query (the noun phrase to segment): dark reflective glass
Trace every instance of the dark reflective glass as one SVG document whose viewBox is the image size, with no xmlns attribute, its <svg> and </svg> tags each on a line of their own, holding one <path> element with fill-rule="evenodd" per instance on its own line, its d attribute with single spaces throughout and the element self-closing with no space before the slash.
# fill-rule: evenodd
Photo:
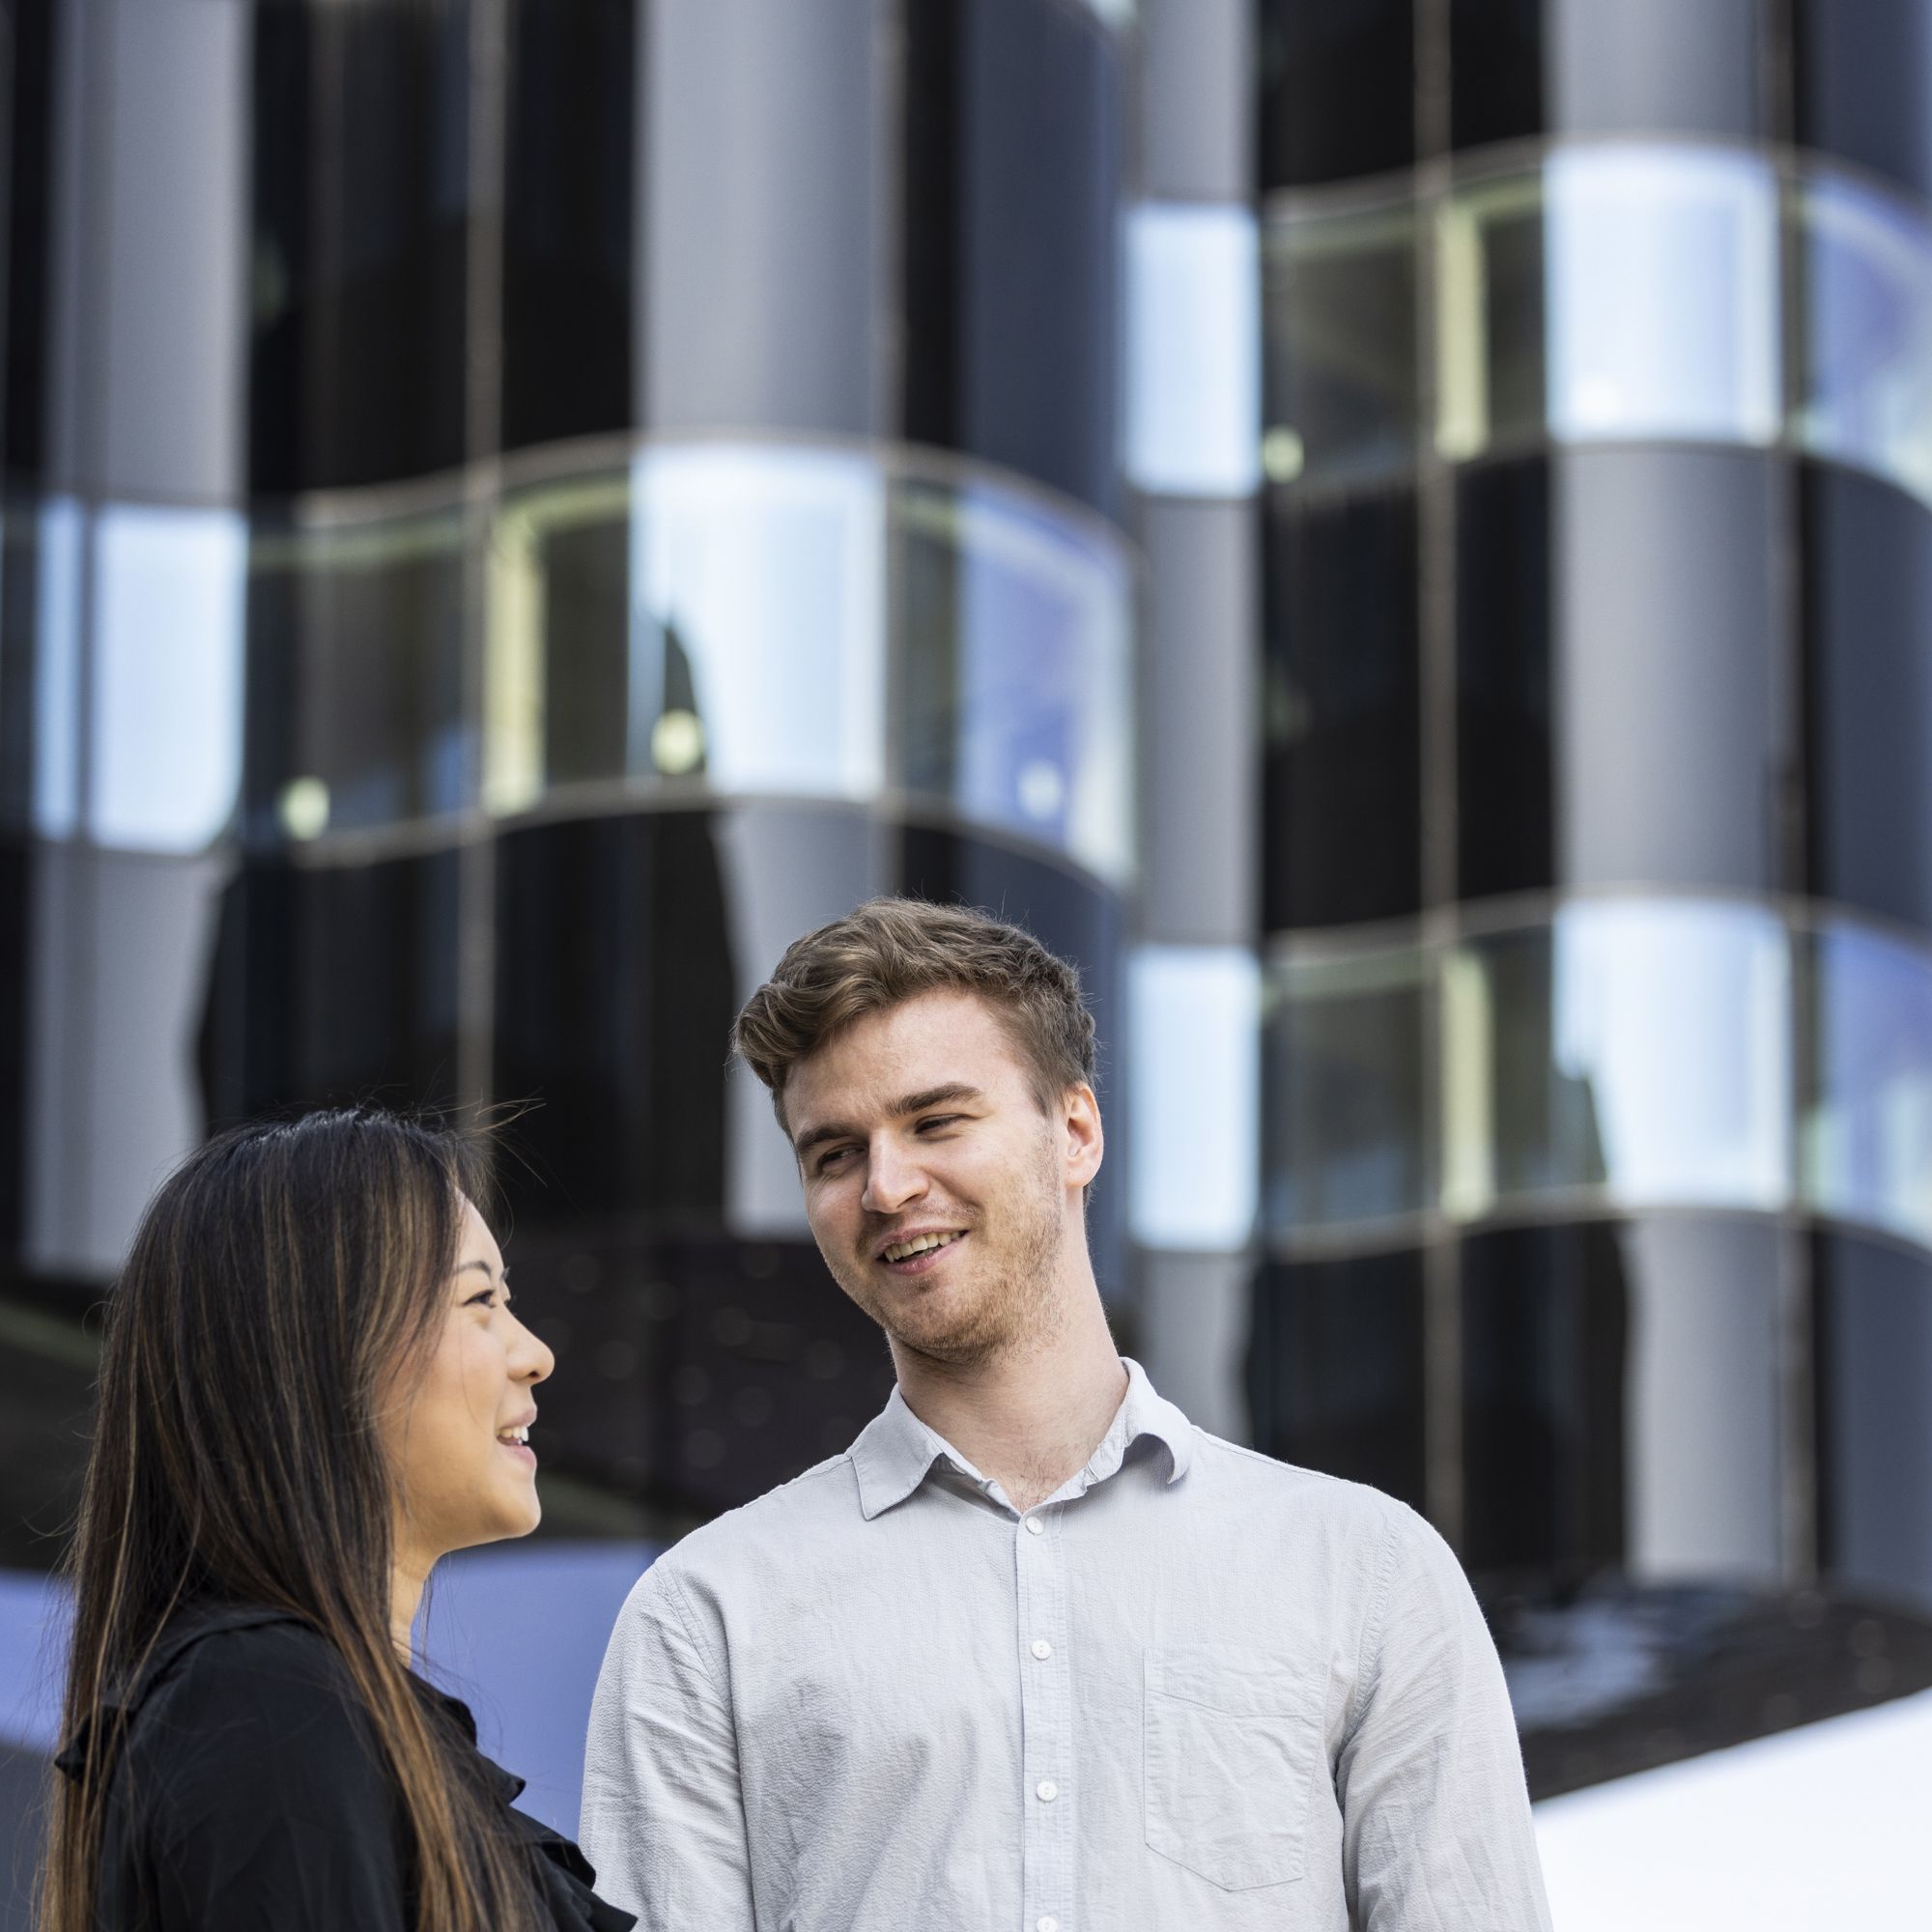
<svg viewBox="0 0 1932 1932">
<path fill-rule="evenodd" d="M 44 411 L 48 384 L 47 324 L 53 259 L 51 210 L 55 7 L 44 3 L 10 7 L 0 18 L 0 476 L 24 479 L 38 477 L 43 461 Z"/>
<path fill-rule="evenodd" d="M 0 1302 L 0 1571 L 48 1572 L 65 1555 L 91 1431 L 99 1337 L 82 1326 L 80 1298 L 43 1286 L 27 1287 L 11 1281 Z M 17 1597 L 6 1608 L 17 1616 Z M 0 1879 L 0 1901 L 6 1896 L 4 1879 Z M 16 1702 L 16 1720 L 26 1713 Z"/>
<path fill-rule="evenodd" d="M 1904 1248 L 1839 1233 L 1820 1233 L 1812 1241 L 1819 1452 L 1820 1555 L 1828 1577 L 1846 1588 L 1932 1611 L 1932 1261 Z"/>
<path fill-rule="evenodd" d="M 1764 1219 L 1675 1217 L 1480 1233 L 1463 1242 L 1466 1562 L 1500 1577 L 1540 1572 L 1546 1583 L 1575 1582 L 1598 1568 L 1620 1567 L 1643 1582 L 1775 1581 L 1781 1574 L 1783 1529 L 1780 1418 L 1783 1241 L 1779 1229 Z"/>
<path fill-rule="evenodd" d="M 1928 0 L 1861 0 L 1850 7 L 1837 0 L 1797 0 L 1793 10 L 1796 138 L 1802 145 L 1851 160 L 1900 183 L 1922 196 L 1932 192 L 1932 14 Z"/>
<path fill-rule="evenodd" d="M 1456 554 L 1458 791 L 1457 804 L 1458 882 L 1461 895 L 1468 898 L 1549 885 L 1555 877 L 1555 751 L 1550 649 L 1552 611 L 1548 463 L 1536 459 L 1471 465 L 1457 474 Z"/>
<path fill-rule="evenodd" d="M 1121 58 L 1116 39 L 1089 10 L 1049 0 L 925 0 L 904 11 L 903 435 L 1008 466 L 1106 511 L 1115 502 L 1118 439 L 1115 323 L 1118 302 L 1117 209 L 1122 159 Z"/>
<path fill-rule="evenodd" d="M 1690 8 L 1674 0 L 1622 0 L 1610 7 L 1594 0 L 1451 0 L 1452 143 L 1458 149 L 1547 132 L 1568 134 L 1664 130 L 1738 136 L 1756 135 L 1766 126 L 1761 95 L 1769 30 L 1766 0 L 1703 0 Z"/>
<path fill-rule="evenodd" d="M 532 1169 L 527 1199 L 519 1188 L 519 1217 L 534 1227 L 582 1218 L 715 1223 L 724 1208 L 724 1072 L 738 984 L 712 813 L 666 810 L 533 825 L 503 834 L 497 854 L 497 1092 L 542 1101 L 518 1127 Z"/>
<path fill-rule="evenodd" d="M 1261 15 L 1260 187 L 1264 190 L 1372 175 L 1406 166 L 1416 158 L 1414 128 L 1415 61 L 1412 0 L 1264 0 Z"/>
<path fill-rule="evenodd" d="M 1417 1250 L 1328 1260 L 1266 1264 L 1257 1282 L 1247 1366 L 1247 1383 L 1256 1447 L 1290 1463 L 1372 1485 L 1420 1509 L 1424 1499 L 1423 1262 Z"/>
<path fill-rule="evenodd" d="M 635 116 L 638 10 L 631 0 L 517 0 L 511 12 L 502 248 L 502 444 L 509 449 L 564 437 L 627 428 L 634 422 Z"/>
<path fill-rule="evenodd" d="M 24 1232 L 22 1210 L 28 1138 L 27 979 L 29 967 L 31 852 L 26 841 L 13 833 L 0 833 L 0 1256 L 19 1253 Z"/>
<path fill-rule="evenodd" d="M 894 1376 L 881 1332 L 836 1286 L 810 1241 L 743 1241 L 703 1234 L 640 1239 L 585 1222 L 541 1235 L 520 1223 L 511 1249 L 520 1305 L 557 1356 L 560 1371 L 545 1388 L 534 1438 L 545 1467 L 546 1532 L 567 1536 L 610 1534 L 624 1519 L 612 1505 L 627 1502 L 687 1518 L 737 1506 L 848 1446 L 889 1395 Z"/>
<path fill-rule="evenodd" d="M 466 270 L 469 210 L 470 10 L 466 0 L 434 7 L 339 7 L 307 1 L 254 11 L 253 276 L 249 474 L 255 491 L 271 494 L 389 480 L 452 468 L 466 456 Z"/>
<path fill-rule="evenodd" d="M 906 826 L 899 837 L 899 881 L 896 889 L 913 895 L 980 908 L 1024 926 L 1051 951 L 1079 967 L 1083 991 L 1095 1019 L 1099 1059 L 1098 1099 L 1124 1125 L 1124 1105 L 1113 1076 L 1127 1031 L 1123 953 L 1125 930 L 1122 902 L 1112 894 L 1060 867 L 991 840 L 939 827 Z M 1096 1274 L 1110 1299 L 1123 1292 L 1126 1282 L 1124 1159 L 1111 1159 L 1090 1191 L 1089 1239 Z"/>
<path fill-rule="evenodd" d="M 1932 924 L 1932 657 L 1924 646 L 1932 628 L 1932 522 L 1923 506 L 1889 485 L 1842 469 L 1805 463 L 1800 490 L 1808 792 L 1807 859 L 1812 892 L 1919 926 Z"/>
<path fill-rule="evenodd" d="M 1574 1581 L 1620 1564 L 1625 1552 L 1625 1385 L 1630 1356 L 1630 1283 L 1615 1229 L 1600 1223 L 1490 1231 L 1462 1243 L 1464 1483 L 1463 1559 L 1473 1573 L 1552 1573 Z"/>
<path fill-rule="evenodd" d="M 1420 902 L 1420 716 L 1417 626 L 1417 540 L 1413 494 L 1408 492 L 1304 504 L 1276 492 L 1269 499 L 1264 574 L 1264 919 L 1268 931 L 1406 915 Z"/>
<path fill-rule="evenodd" d="M 1535 134 L 1546 128 L 1545 0 L 1451 0 L 1448 10 L 1450 51 L 1450 131 L 1452 148 L 1462 150 Z"/>
<path fill-rule="evenodd" d="M 352 528 L 257 533 L 247 592 L 243 836 L 257 847 L 341 831 L 384 826 L 457 810 L 475 796 L 473 735 L 464 720 L 465 591 L 462 516 L 453 511 Z"/>
<path fill-rule="evenodd" d="M 1600 449 L 1543 459 L 1469 471 L 1459 480 L 1458 584 L 1459 859 L 1464 895 L 1571 884 L 1723 885 L 1776 890 L 1786 879 L 1780 818 L 1794 760 L 1776 647 L 1777 519 L 1775 458 L 1735 451 Z"/>
<path fill-rule="evenodd" d="M 298 867 L 270 858 L 245 864 L 223 895 L 198 1047 L 207 1119 L 214 1126 L 287 1107 L 352 1103 L 362 1098 L 406 1107 L 448 1102 L 457 1093 L 457 969 L 459 852 L 446 851 L 358 865 Z"/>
</svg>

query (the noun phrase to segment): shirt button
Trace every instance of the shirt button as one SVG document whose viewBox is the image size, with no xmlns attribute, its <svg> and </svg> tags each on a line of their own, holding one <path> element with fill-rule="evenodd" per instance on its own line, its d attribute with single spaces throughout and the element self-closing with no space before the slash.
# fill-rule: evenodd
<svg viewBox="0 0 1932 1932">
<path fill-rule="evenodd" d="M 1036 1932 L 1059 1932 L 1059 1921 L 1052 1915 L 1040 1917 L 1036 1922 Z"/>
<path fill-rule="evenodd" d="M 1052 1803 L 1058 1797 L 1058 1787 L 1056 1782 L 1050 1779 L 1040 1780 L 1037 1787 L 1037 1797 L 1043 1803 Z"/>
<path fill-rule="evenodd" d="M 1024 1520 L 1024 1526 L 1029 1533 L 1037 1536 L 1043 1533 L 1043 1524 L 1037 1517 L 1028 1516 Z"/>
<path fill-rule="evenodd" d="M 1052 1657 L 1052 1646 L 1048 1640 L 1041 1638 L 1033 1641 L 1030 1647 L 1032 1655 L 1037 1660 L 1044 1661 Z"/>
</svg>

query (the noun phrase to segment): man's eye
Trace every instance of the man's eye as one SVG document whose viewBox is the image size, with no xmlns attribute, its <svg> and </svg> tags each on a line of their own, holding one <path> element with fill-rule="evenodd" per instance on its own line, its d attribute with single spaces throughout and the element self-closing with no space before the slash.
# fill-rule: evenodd
<svg viewBox="0 0 1932 1932">
<path fill-rule="evenodd" d="M 950 1126 L 957 1123 L 962 1117 L 956 1116 L 944 1116 L 940 1117 L 926 1117 L 919 1122 L 920 1131 L 929 1128 Z"/>
<path fill-rule="evenodd" d="M 843 1160 L 852 1151 L 848 1148 L 838 1148 L 821 1154 L 817 1163 L 817 1172 L 826 1172 L 838 1162 Z"/>
</svg>

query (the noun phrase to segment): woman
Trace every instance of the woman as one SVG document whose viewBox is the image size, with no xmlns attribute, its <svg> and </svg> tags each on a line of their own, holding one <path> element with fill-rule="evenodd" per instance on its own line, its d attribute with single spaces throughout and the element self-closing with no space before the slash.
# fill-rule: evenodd
<svg viewBox="0 0 1932 1932">
<path fill-rule="evenodd" d="M 635 1918 L 596 1898 L 577 1849 L 508 1804 L 523 1786 L 477 1752 L 469 1713 L 411 1672 L 410 1632 L 430 1569 L 448 1550 L 531 1531 L 540 1513 L 526 1431 L 553 1356 L 512 1313 L 500 1252 L 478 1209 L 473 1156 L 456 1136 L 364 1109 L 232 1131 L 200 1150 L 168 1180 L 149 1208 L 107 1313 L 97 1426 L 71 1563 L 75 1609 L 60 1769 L 42 1889 L 43 1932 L 239 1932 L 242 1927 L 298 1932 L 622 1932 Z"/>
</svg>

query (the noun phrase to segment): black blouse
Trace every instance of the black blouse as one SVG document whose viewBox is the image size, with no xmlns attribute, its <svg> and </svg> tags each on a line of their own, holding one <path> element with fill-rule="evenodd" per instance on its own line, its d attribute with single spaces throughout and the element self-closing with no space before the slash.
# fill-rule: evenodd
<svg viewBox="0 0 1932 1932">
<path fill-rule="evenodd" d="M 111 1771 L 103 1831 L 96 1924 L 108 1932 L 409 1932 L 413 1923 L 412 1860 L 406 1816 L 338 1653 L 311 1627 L 285 1612 L 226 1606 L 194 1608 L 171 1625 L 135 1683 L 116 1698 L 128 1717 L 124 1748 Z M 475 1750 L 475 1726 L 468 1708 L 417 1680 L 420 1692 L 468 1741 L 472 1775 L 502 1804 L 505 1830 L 526 1852 L 540 1927 L 561 1932 L 628 1932 L 637 1919 L 594 1895 L 594 1873 L 573 1842 L 510 1805 L 524 1784 Z M 96 1740 L 91 1721 L 55 1762 L 76 1776 Z"/>
</svg>

